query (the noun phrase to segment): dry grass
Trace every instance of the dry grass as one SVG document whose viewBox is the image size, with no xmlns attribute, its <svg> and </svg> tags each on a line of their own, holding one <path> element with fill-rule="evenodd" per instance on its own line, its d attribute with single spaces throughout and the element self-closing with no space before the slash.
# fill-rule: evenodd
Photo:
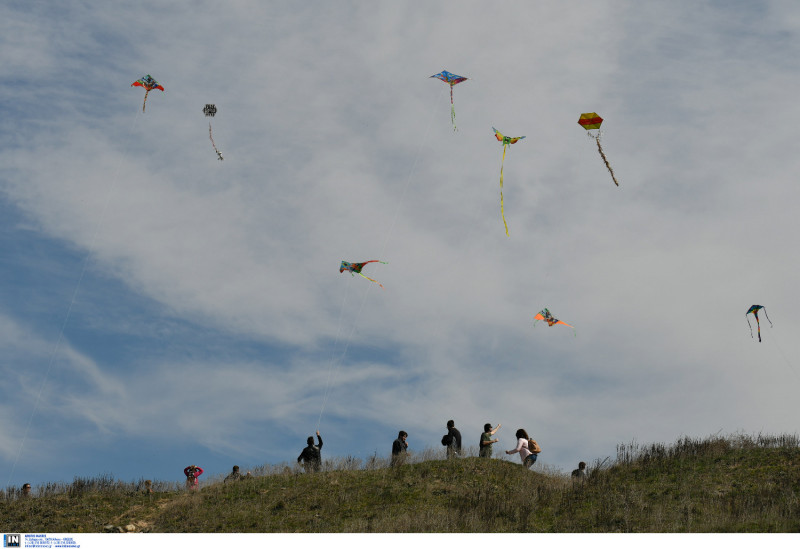
<svg viewBox="0 0 800 549">
<path fill-rule="evenodd" d="M 152 496 L 142 493 L 143 481 L 125 484 L 104 476 L 93 479 L 77 479 L 70 485 L 50 485 L 35 488 L 36 497 L 21 499 L 15 489 L 8 489 L 0 500 L 0 528 L 4 531 L 52 532 L 101 532 L 109 524 L 133 530 L 161 532 L 800 532 L 800 445 L 796 436 L 739 435 L 698 440 L 684 438 L 671 445 L 618 445 L 616 459 L 595 460 L 585 481 L 575 483 L 566 475 L 546 470 L 528 471 L 518 463 L 469 457 L 446 461 L 442 450 L 430 450 L 410 456 L 405 466 L 390 468 L 389 460 L 374 455 L 364 461 L 350 457 L 326 460 L 321 473 L 307 474 L 286 464 L 265 465 L 254 470 L 255 477 L 232 484 L 208 483 L 198 492 L 187 493 L 176 483 L 155 483 Z"/>
</svg>

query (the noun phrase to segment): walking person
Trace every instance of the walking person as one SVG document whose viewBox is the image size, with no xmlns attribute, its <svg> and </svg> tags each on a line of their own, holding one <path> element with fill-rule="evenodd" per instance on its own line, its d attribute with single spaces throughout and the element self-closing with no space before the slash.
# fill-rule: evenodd
<svg viewBox="0 0 800 549">
<path fill-rule="evenodd" d="M 507 450 L 506 454 L 510 455 L 515 453 L 519 453 L 523 464 L 526 468 L 530 468 L 536 461 L 541 449 L 536 441 L 530 438 L 524 429 L 518 429 L 515 435 L 518 440 L 516 447 L 512 450 Z"/>
<path fill-rule="evenodd" d="M 450 419 L 447 423 L 448 433 L 444 436 L 442 442 L 447 446 L 447 458 L 449 459 L 457 457 L 461 454 L 462 443 L 461 434 L 454 424 L 454 420 Z"/>
<path fill-rule="evenodd" d="M 314 472 L 319 472 L 321 468 L 321 450 L 323 443 L 318 430 L 316 433 L 318 444 L 314 446 L 314 440 L 313 436 L 308 437 L 307 442 L 307 446 L 302 451 L 299 457 L 297 458 L 297 462 L 302 464 L 307 473 Z"/>
<path fill-rule="evenodd" d="M 500 441 L 492 438 L 502 425 L 500 423 L 493 429 L 490 423 L 484 424 L 484 432 L 481 434 L 479 446 L 479 457 L 488 458 L 492 458 L 492 445 Z"/>
</svg>

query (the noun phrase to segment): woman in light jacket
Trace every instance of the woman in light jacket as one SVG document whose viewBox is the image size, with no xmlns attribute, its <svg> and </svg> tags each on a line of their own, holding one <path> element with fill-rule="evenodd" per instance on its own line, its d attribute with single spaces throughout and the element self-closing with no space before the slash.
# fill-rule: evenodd
<svg viewBox="0 0 800 549">
<path fill-rule="evenodd" d="M 537 458 L 537 454 L 532 452 L 529 448 L 529 437 L 527 433 L 524 429 L 518 429 L 515 435 L 518 439 L 516 448 L 512 450 L 507 450 L 506 454 L 511 455 L 509 454 L 519 453 L 523 464 L 526 468 L 530 468 L 535 462 Z"/>
</svg>

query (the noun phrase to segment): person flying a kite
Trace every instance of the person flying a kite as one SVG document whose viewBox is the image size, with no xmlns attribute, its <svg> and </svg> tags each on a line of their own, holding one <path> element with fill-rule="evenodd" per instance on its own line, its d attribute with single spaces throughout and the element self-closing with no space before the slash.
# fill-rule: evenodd
<svg viewBox="0 0 800 549">
<path fill-rule="evenodd" d="M 578 123 L 587 130 L 588 136 L 595 139 L 600 154 L 616 186 L 619 186 L 614 173 L 605 155 L 600 142 L 601 132 L 599 129 L 603 121 L 603 119 L 596 113 L 584 113 L 580 115 Z M 590 130 L 594 129 L 598 130 L 594 135 Z"/>
<path fill-rule="evenodd" d="M 545 308 L 534 316 L 534 326 L 540 320 L 544 321 L 551 327 L 556 324 L 562 324 L 569 327 L 573 329 L 574 335 L 577 335 L 574 327 L 564 322 L 553 317 L 548 308 Z"/>
<path fill-rule="evenodd" d="M 509 236 L 507 224 L 504 215 L 503 184 L 503 168 L 506 151 L 507 146 L 516 143 L 520 140 L 525 138 L 525 136 L 515 137 L 509 137 L 502 134 L 492 126 L 492 129 L 497 140 L 503 143 L 503 154 L 501 162 L 500 183 L 501 205 L 501 216 L 504 223 L 506 235 Z"/>
<path fill-rule="evenodd" d="M 380 287 L 386 289 L 379 282 L 373 279 L 362 274 L 361 271 L 366 264 L 370 263 L 375 262 L 383 264 L 387 264 L 387 262 L 376 260 L 372 260 L 360 263 L 353 263 L 342 260 L 340 267 L 340 274 L 346 270 L 351 273 L 351 276 L 355 276 L 355 274 L 358 274 L 364 278 L 378 284 Z"/>
<path fill-rule="evenodd" d="M 453 97 L 453 87 L 458 84 L 467 80 L 468 78 L 454 74 L 444 70 L 443 71 L 430 77 L 431 78 L 436 78 L 450 85 L 451 113 L 451 121 L 455 132 L 457 129 L 455 121 L 455 115 Z"/>
<path fill-rule="evenodd" d="M 143 105 L 143 113 L 145 112 L 145 108 L 147 97 L 150 91 L 154 89 L 165 91 L 163 86 L 158 83 L 153 77 L 148 74 L 130 85 L 133 87 L 136 86 L 143 87 L 146 91 L 144 98 Z"/>
<path fill-rule="evenodd" d="M 753 337 L 752 331 L 752 327 L 749 321 L 748 315 L 752 313 L 754 316 L 757 323 L 758 337 L 759 342 L 761 342 L 760 325 L 758 314 L 759 309 L 763 309 L 764 314 L 767 319 L 772 327 L 772 323 L 767 314 L 765 307 L 760 305 L 753 305 L 747 310 L 746 317 L 747 321 L 750 328 L 751 338 Z"/>
</svg>

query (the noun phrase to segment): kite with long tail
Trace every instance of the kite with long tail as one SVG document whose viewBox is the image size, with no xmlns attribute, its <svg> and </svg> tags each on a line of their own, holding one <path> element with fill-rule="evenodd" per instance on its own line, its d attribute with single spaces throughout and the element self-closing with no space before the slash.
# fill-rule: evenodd
<svg viewBox="0 0 800 549">
<path fill-rule="evenodd" d="M 757 323 L 757 327 L 758 339 L 761 343 L 760 324 L 758 315 L 758 311 L 762 308 L 765 316 L 772 327 L 772 323 L 768 316 L 765 307 L 760 305 L 753 305 L 747 310 L 746 317 L 751 334 L 751 338 L 753 337 L 752 332 L 752 327 L 749 321 L 748 315 L 752 313 L 754 316 Z"/>
<path fill-rule="evenodd" d="M 599 129 L 603 121 L 603 119 L 595 113 L 584 113 L 580 115 L 578 123 L 587 130 L 587 133 L 590 137 L 595 139 L 599 152 L 616 186 L 619 186 L 614 173 L 601 146 L 600 140 L 602 133 Z M 590 130 L 594 129 L 598 130 L 594 135 Z"/>
<path fill-rule="evenodd" d="M 353 263 L 342 260 L 340 267 L 340 273 L 344 272 L 345 270 L 351 273 L 351 276 L 355 276 L 355 274 L 358 274 L 364 278 L 378 284 L 380 287 L 385 289 L 382 284 L 375 280 L 362 274 L 361 271 L 366 264 L 375 262 L 383 264 L 387 264 L 389 263 L 377 260 L 372 260 L 360 263 Z"/>
<path fill-rule="evenodd" d="M 430 77 L 431 78 L 436 78 L 450 85 L 451 113 L 451 123 L 455 132 L 457 129 L 455 121 L 455 114 L 453 98 L 453 87 L 458 84 L 467 80 L 468 78 L 451 73 L 445 70 Z"/>
<path fill-rule="evenodd" d="M 217 111 L 216 105 L 212 104 L 206 104 L 203 110 L 204 114 L 208 117 L 214 117 Z M 224 160 L 222 155 L 215 145 L 212 134 L 212 129 L 210 121 L 209 124 L 209 137 L 211 141 L 212 145 L 220 161 Z"/>
<path fill-rule="evenodd" d="M 148 74 L 130 85 L 133 87 L 136 86 L 143 87 L 146 91 L 144 98 L 143 105 L 143 114 L 145 111 L 146 101 L 150 90 L 156 89 L 164 91 L 164 87 L 158 83 L 155 79 Z"/>
<path fill-rule="evenodd" d="M 503 154 L 501 163 L 500 182 L 501 208 L 501 216 L 504 223 L 506 235 L 509 236 L 507 224 L 504 215 L 503 185 L 503 172 L 504 160 L 507 146 L 516 143 L 520 140 L 525 138 L 527 136 L 513 137 L 505 136 L 493 127 L 496 139 L 503 143 Z"/>
<path fill-rule="evenodd" d="M 576 337 L 576 332 L 574 327 L 564 322 L 553 317 L 548 308 L 545 308 L 534 316 L 534 327 L 536 322 L 540 320 L 544 321 L 551 327 L 556 324 L 562 324 L 569 327 L 573 329 L 574 334 Z"/>
</svg>

